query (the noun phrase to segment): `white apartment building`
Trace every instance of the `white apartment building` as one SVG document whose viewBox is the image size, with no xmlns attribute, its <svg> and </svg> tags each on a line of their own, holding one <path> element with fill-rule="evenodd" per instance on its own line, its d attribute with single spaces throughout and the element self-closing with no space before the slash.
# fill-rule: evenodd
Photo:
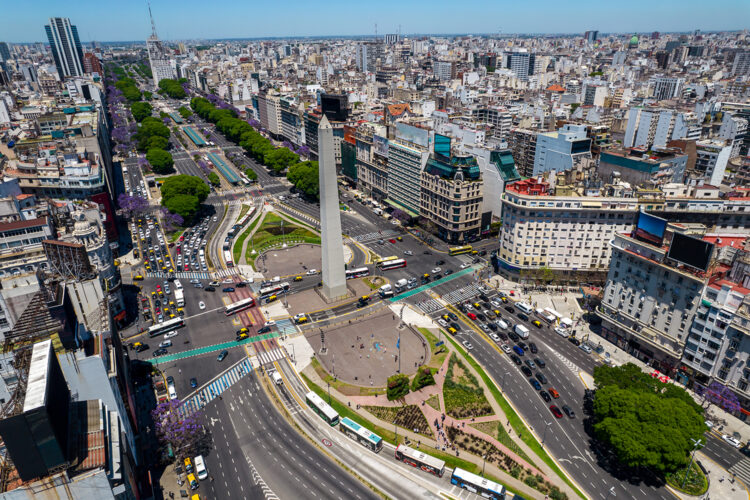
<svg viewBox="0 0 750 500">
<path fill-rule="evenodd" d="M 282 134 L 282 125 L 281 108 L 279 96 L 268 94 L 264 92 L 258 93 L 258 100 L 259 120 L 262 126 L 267 129 L 270 133 L 278 136 Z"/>
<path fill-rule="evenodd" d="M 586 158 L 591 158 L 591 139 L 587 137 L 586 126 L 567 124 L 557 131 L 541 133 L 537 135 L 533 170 L 532 175 L 537 175 L 551 171 L 561 172 L 576 167 Z"/>
<path fill-rule="evenodd" d="M 727 164 L 731 156 L 732 146 L 723 141 L 710 140 L 712 141 L 697 141 L 696 146 L 697 159 L 696 159 L 695 170 L 703 175 L 705 182 L 714 186 L 718 186 L 722 183 L 726 170 Z"/>
<path fill-rule="evenodd" d="M 610 242 L 616 233 L 631 230 L 637 212 L 638 200 L 632 197 L 554 196 L 549 189 L 549 183 L 532 178 L 508 184 L 502 196 L 503 225 L 500 234 L 500 246 L 498 257 L 502 267 L 515 273 L 547 267 L 562 277 L 572 280 L 574 276 L 589 273 L 602 279 L 609 267 L 610 257 Z"/>
<path fill-rule="evenodd" d="M 682 88 L 684 84 L 684 78 L 658 76 L 651 79 L 651 83 L 653 86 L 653 97 L 658 100 L 666 100 L 675 98 L 680 96 L 682 92 Z"/>
<path fill-rule="evenodd" d="M 700 139 L 701 131 L 701 126 L 700 122 L 695 114 L 666 109 L 634 107 L 629 110 L 623 146 L 627 148 L 634 147 L 665 147 L 669 141 L 679 139 L 696 140 Z"/>
<path fill-rule="evenodd" d="M 748 130 L 748 120 L 727 112 L 725 112 L 722 121 L 718 134 L 719 138 L 726 140 L 732 145 L 731 157 L 733 158 L 740 155 L 740 149 L 744 138 Z"/>
</svg>

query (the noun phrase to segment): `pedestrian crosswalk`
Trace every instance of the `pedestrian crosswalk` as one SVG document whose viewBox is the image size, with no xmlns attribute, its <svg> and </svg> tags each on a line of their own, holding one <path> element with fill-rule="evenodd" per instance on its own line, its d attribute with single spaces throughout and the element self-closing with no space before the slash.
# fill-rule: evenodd
<svg viewBox="0 0 750 500">
<path fill-rule="evenodd" d="M 452 291 L 443 295 L 442 294 L 442 299 L 451 304 L 462 302 L 466 300 L 471 299 L 480 293 L 475 283 L 471 283 L 466 286 Z"/>
<path fill-rule="evenodd" d="M 376 241 L 374 240 L 391 238 L 400 234 L 396 231 L 391 229 L 386 229 L 386 230 L 367 233 L 365 234 L 352 236 L 351 238 L 359 242 Z"/>
<path fill-rule="evenodd" d="M 187 416 L 198 410 L 230 388 L 234 384 L 253 370 L 252 364 L 249 358 L 245 358 L 230 368 L 207 384 L 203 386 L 183 401 L 182 411 L 184 416 Z"/>
<path fill-rule="evenodd" d="M 276 327 L 281 335 L 288 335 L 296 333 L 297 329 L 290 319 L 286 318 L 288 319 L 284 319 L 276 321 Z"/>
<path fill-rule="evenodd" d="M 745 484 L 750 484 L 750 458 L 744 458 L 739 462 L 734 465 L 728 469 L 730 473 L 741 479 Z"/>
<path fill-rule="evenodd" d="M 206 272 L 184 272 L 168 273 L 158 271 L 160 272 L 147 272 L 145 277 L 154 278 L 160 278 L 164 279 L 169 277 L 173 277 L 179 279 L 210 279 L 211 277 L 210 273 Z"/>
<path fill-rule="evenodd" d="M 579 367 L 560 353 L 553 349 L 549 350 L 559 359 L 574 373 L 578 374 L 579 372 Z"/>
<path fill-rule="evenodd" d="M 268 351 L 258 349 L 257 354 L 258 360 L 261 366 L 269 365 L 276 361 L 282 360 L 286 357 L 285 353 L 282 349 L 277 347 L 272 349 Z"/>
<path fill-rule="evenodd" d="M 426 313 L 429 314 L 439 310 L 443 307 L 437 300 L 431 298 L 424 301 L 418 302 L 416 305 Z"/>
<path fill-rule="evenodd" d="M 319 220 L 308 214 L 304 213 L 285 204 L 281 203 L 280 202 L 279 207 L 285 210 L 289 211 L 293 213 L 295 217 L 300 218 L 315 225 L 319 224 Z"/>
<path fill-rule="evenodd" d="M 214 206 L 214 207 L 219 208 L 225 206 L 235 206 L 249 203 L 244 199 L 235 199 L 233 200 L 226 200 L 216 201 L 210 204 Z"/>
<path fill-rule="evenodd" d="M 221 278 L 233 276 L 238 276 L 239 274 L 237 270 L 230 268 L 226 269 L 221 269 L 213 273 L 212 274 L 214 278 Z"/>
</svg>

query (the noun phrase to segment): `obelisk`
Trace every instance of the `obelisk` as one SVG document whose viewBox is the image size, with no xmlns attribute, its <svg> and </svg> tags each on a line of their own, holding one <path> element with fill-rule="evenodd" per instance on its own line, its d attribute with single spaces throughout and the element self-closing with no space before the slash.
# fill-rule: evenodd
<svg viewBox="0 0 750 500">
<path fill-rule="evenodd" d="M 329 301 L 347 295 L 340 213 L 334 146 L 333 129 L 325 114 L 320 121 L 318 132 L 319 168 L 319 184 L 320 202 L 322 269 L 322 293 Z"/>
</svg>

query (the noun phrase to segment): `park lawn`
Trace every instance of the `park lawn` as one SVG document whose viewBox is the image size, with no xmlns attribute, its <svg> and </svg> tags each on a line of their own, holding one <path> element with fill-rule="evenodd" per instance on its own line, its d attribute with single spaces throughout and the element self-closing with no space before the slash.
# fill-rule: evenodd
<svg viewBox="0 0 750 500">
<path fill-rule="evenodd" d="M 435 346 L 439 341 L 428 328 L 418 328 L 419 332 L 426 338 L 430 345 L 432 355 L 427 365 L 433 372 L 433 374 L 441 367 L 448 354 L 447 348 L 440 346 Z"/>
<path fill-rule="evenodd" d="M 491 421 L 489 422 L 482 422 L 469 424 L 473 427 L 490 436 L 495 438 L 502 444 L 522 458 L 528 463 L 538 468 L 534 462 L 530 458 L 523 449 L 521 449 L 518 445 L 510 436 L 500 421 Z"/>
<path fill-rule="evenodd" d="M 316 357 L 311 357 L 311 363 L 313 368 L 321 379 L 329 384 L 341 393 L 347 395 L 359 396 L 380 395 L 384 395 L 386 393 L 386 389 L 381 387 L 381 388 L 357 386 L 344 382 L 331 376 L 320 363 Z"/>
<path fill-rule="evenodd" d="M 668 484 L 679 491 L 692 496 L 698 496 L 702 495 L 707 491 L 708 487 L 707 479 L 699 467 L 696 463 L 692 463 L 689 475 L 685 478 L 687 468 L 670 473 L 665 474 L 665 478 Z"/>
<path fill-rule="evenodd" d="M 330 406 L 339 413 L 340 417 L 347 417 L 370 430 L 381 437 L 385 441 L 395 446 L 404 441 L 402 435 L 396 441 L 397 435 L 392 431 L 378 426 L 336 399 L 331 397 Z M 425 447 L 421 447 L 422 451 L 445 462 L 446 467 L 454 469 L 458 467 L 476 474 L 482 474 L 481 466 L 472 462 L 462 459 L 451 454 L 445 453 Z M 328 402 L 328 396 L 326 391 L 311 381 L 304 373 L 300 373 L 309 389 L 319 395 L 324 401 Z M 485 474 L 486 478 L 504 485 L 504 481 L 489 474 Z M 520 494 L 516 489 L 506 487 L 506 489 L 513 494 Z"/>
<path fill-rule="evenodd" d="M 264 219 L 264 215 L 260 215 L 255 218 L 247 229 L 241 233 L 237 239 L 233 248 L 233 257 L 235 263 L 239 262 L 242 248 L 244 240 L 249 236 L 257 225 Z M 250 251 L 253 249 L 249 249 Z"/>
<path fill-rule="evenodd" d="M 446 413 L 457 419 L 462 419 L 485 416 L 494 414 L 492 408 L 484 394 L 484 391 L 456 354 L 452 353 L 450 359 L 443 388 L 443 395 Z"/>
<path fill-rule="evenodd" d="M 279 234 L 281 225 L 282 218 L 275 214 L 271 213 L 267 213 L 261 225 L 252 236 L 252 245 L 258 253 L 254 256 L 246 255 L 246 259 L 251 265 L 255 266 L 255 259 L 259 256 L 268 248 L 280 243 L 288 243 L 301 242 L 315 244 L 321 244 L 320 236 L 314 233 L 309 228 L 293 224 L 286 220 L 284 226 L 284 234 Z M 278 233 L 275 229 L 279 229 Z"/>
<path fill-rule="evenodd" d="M 424 415 L 417 405 L 395 406 L 364 406 L 363 408 L 379 419 L 386 422 L 391 422 L 398 426 L 425 436 L 431 438 L 435 438 Z"/>
<path fill-rule="evenodd" d="M 467 354 L 460 345 L 448 336 L 448 339 L 454 347 L 469 363 L 481 377 L 510 422 L 512 427 L 516 433 L 527 445 L 538 456 L 564 481 L 573 489 L 580 498 L 585 499 L 587 498 L 563 472 L 556 463 L 546 452 L 527 428 L 525 424 L 497 388 L 489 377 L 475 360 Z"/>
<path fill-rule="evenodd" d="M 439 400 L 439 396 L 436 394 L 426 400 L 426 403 L 433 408 L 438 411 L 441 411 Z"/>
</svg>

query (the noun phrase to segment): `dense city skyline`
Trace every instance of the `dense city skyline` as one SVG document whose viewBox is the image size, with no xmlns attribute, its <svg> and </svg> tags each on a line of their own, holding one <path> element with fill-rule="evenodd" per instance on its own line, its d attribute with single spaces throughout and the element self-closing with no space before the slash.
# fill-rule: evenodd
<svg viewBox="0 0 750 500">
<path fill-rule="evenodd" d="M 474 0 L 461 3 L 461 16 L 456 16 L 456 6 L 448 2 L 411 2 L 407 4 L 391 0 L 378 3 L 375 9 L 363 4 L 355 6 L 337 0 L 316 11 L 309 8 L 309 4 L 296 0 L 285 3 L 284 12 L 276 11 L 273 5 L 236 5 L 225 0 L 213 3 L 209 10 L 199 1 L 177 2 L 170 0 L 152 2 L 152 9 L 160 37 L 165 40 L 327 36 L 367 36 L 375 34 L 375 24 L 379 34 L 394 33 L 439 34 L 524 33 L 534 34 L 575 33 L 597 28 L 600 32 L 625 33 L 659 31 L 666 32 L 701 31 L 733 31 L 748 28 L 741 23 L 750 17 L 750 3 L 733 0 L 722 0 L 712 3 L 711 10 L 695 0 L 684 2 L 669 1 L 656 4 L 640 0 L 618 7 L 588 0 L 576 2 L 575 6 L 546 0 L 534 3 L 533 9 L 524 4 L 501 2 L 495 4 Z M 82 27 L 81 38 L 83 42 L 133 41 L 145 39 L 150 33 L 146 3 L 100 4 L 88 0 L 65 6 L 64 13 L 60 11 L 60 5 L 50 0 L 41 0 L 33 5 L 18 3 L 6 7 L 6 15 L 0 22 L 0 32 L 5 40 L 15 43 L 43 42 L 45 33 L 41 27 L 49 16 L 64 15 Z M 268 23 L 275 16 L 281 16 L 278 23 Z"/>
</svg>

